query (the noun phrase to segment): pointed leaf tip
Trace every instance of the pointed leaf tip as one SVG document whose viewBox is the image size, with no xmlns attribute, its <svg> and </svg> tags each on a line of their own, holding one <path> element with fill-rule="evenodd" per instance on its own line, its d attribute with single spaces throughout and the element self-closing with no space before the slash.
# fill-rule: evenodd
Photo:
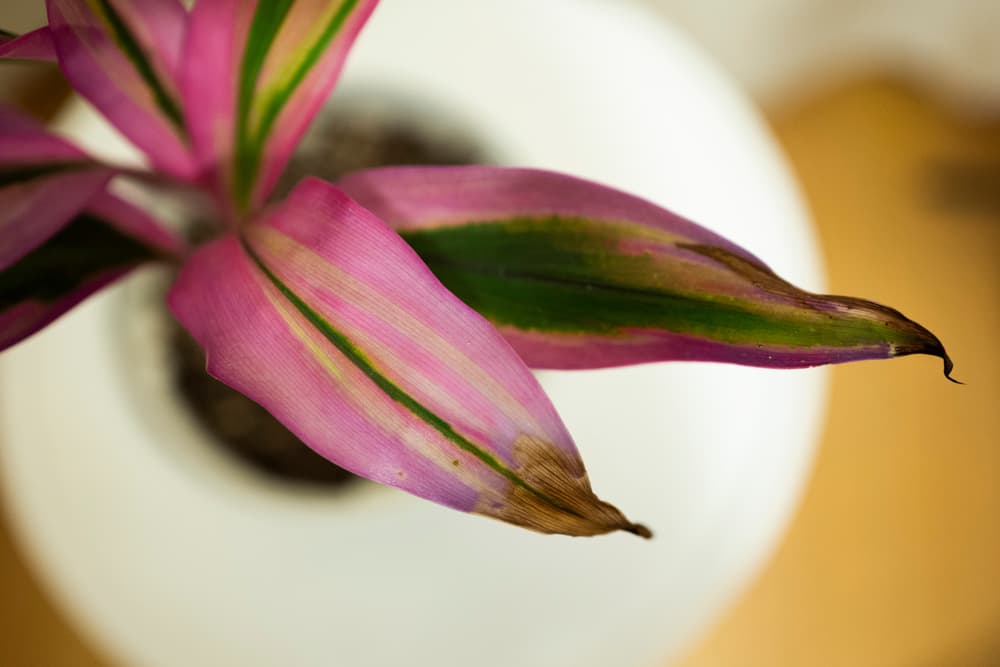
<svg viewBox="0 0 1000 667">
<path fill-rule="evenodd" d="M 936 336 L 895 310 L 863 299 L 807 293 L 779 277 L 755 256 L 718 235 L 652 203 L 617 190 L 561 174 L 534 170 L 475 166 L 471 167 L 396 167 L 357 172 L 339 183 L 351 196 L 395 228 L 451 291 L 495 324 L 530 367 L 564 369 L 597 368 L 667 360 L 708 361 L 777 368 L 797 368 L 918 353 L 934 354 L 945 360 L 945 374 L 951 379 L 951 363 Z"/>
<path fill-rule="evenodd" d="M 959 380 L 955 378 L 951 375 L 953 368 L 953 363 L 949 357 L 946 354 L 944 357 L 944 375 L 946 379 L 953 383 L 960 385 L 965 385 L 965 382 Z"/>
<path fill-rule="evenodd" d="M 543 533 L 579 536 L 594 536 L 621 530 L 642 536 L 652 535 L 644 526 L 629 521 L 619 509 L 595 497 L 579 459 L 539 438 L 521 436 L 513 443 L 512 454 L 515 464 L 511 478 L 514 483 L 503 503 L 498 504 L 495 498 L 484 497 L 475 511 Z"/>
<path fill-rule="evenodd" d="M 779 297 L 794 307 L 826 314 L 831 318 L 844 317 L 852 335 L 858 340 L 862 338 L 861 326 L 869 324 L 877 330 L 874 338 L 884 340 L 887 347 L 886 357 L 899 357 L 917 354 L 924 354 L 941 358 L 946 379 L 962 385 L 950 375 L 954 366 L 939 338 L 924 326 L 912 320 L 896 309 L 865 299 L 832 295 L 817 295 L 804 291 L 781 278 L 765 265 L 734 254 L 727 249 L 704 245 L 681 243 L 678 247 L 699 254 L 720 264 L 756 288 L 763 290 L 769 297 Z"/>
<path fill-rule="evenodd" d="M 624 530 L 628 532 L 636 535 L 644 539 L 652 539 L 654 536 L 653 532 L 643 524 L 633 524 Z"/>
<path fill-rule="evenodd" d="M 393 230 L 335 188 L 315 179 L 307 179 L 284 201 L 244 228 L 242 239 L 231 235 L 202 247 L 187 262 L 170 293 L 169 304 L 175 315 L 208 352 L 209 373 L 261 404 L 319 454 L 353 473 L 462 511 L 477 513 L 545 533 L 595 535 L 623 529 L 642 535 L 644 530 L 594 495 L 573 441 L 536 380 L 499 333 L 486 321 L 448 292 Z"/>
<path fill-rule="evenodd" d="M 928 329 L 902 315 L 899 311 L 876 304 L 872 304 L 876 307 L 880 308 L 905 321 L 912 327 L 913 334 L 917 342 L 900 346 L 894 349 L 892 356 L 897 357 L 907 356 L 915 354 L 922 354 L 937 357 L 942 361 L 944 377 L 950 382 L 960 385 L 966 384 L 952 376 L 954 364 L 939 338 Z"/>
<path fill-rule="evenodd" d="M 966 384 L 952 376 L 954 364 L 939 338 L 929 330 L 921 325 L 907 318 L 898 311 L 878 304 L 873 304 L 876 308 L 881 308 L 892 316 L 906 322 L 912 330 L 915 342 L 905 345 L 901 345 L 893 350 L 893 356 L 900 357 L 915 354 L 924 354 L 940 358 L 943 365 L 943 375 L 950 382 L 961 385 Z"/>
<path fill-rule="evenodd" d="M 932 336 L 937 344 L 925 350 L 913 353 L 921 353 L 939 357 L 942 361 L 943 365 L 943 374 L 946 379 L 951 382 L 960 385 L 965 385 L 965 383 L 953 377 L 952 374 L 954 368 L 954 364 L 952 360 L 945 350 L 944 346 L 940 343 L 939 339 L 928 331 L 928 335 Z"/>
</svg>

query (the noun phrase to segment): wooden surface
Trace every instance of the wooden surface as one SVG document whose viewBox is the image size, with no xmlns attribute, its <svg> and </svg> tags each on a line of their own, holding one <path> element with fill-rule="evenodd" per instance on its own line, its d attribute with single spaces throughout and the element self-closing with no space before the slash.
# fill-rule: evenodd
<svg viewBox="0 0 1000 667">
<path fill-rule="evenodd" d="M 956 363 L 956 376 L 968 385 L 954 386 L 941 379 L 938 363 L 926 357 L 863 363 L 835 368 L 828 424 L 811 483 L 783 545 L 747 594 L 680 665 L 684 667 L 729 666 L 973 667 L 1000 664 L 1000 351 L 1000 127 L 962 128 L 955 119 L 890 84 L 859 84 L 774 120 L 776 130 L 797 170 L 819 227 L 832 291 L 866 296 L 896 306 L 939 334 Z M 968 172 L 959 183 L 953 172 Z"/>
<path fill-rule="evenodd" d="M 956 376 L 969 384 L 960 388 L 943 380 L 938 362 L 927 357 L 856 364 L 835 369 L 829 420 L 812 481 L 791 529 L 769 565 L 718 625 L 677 664 L 684 666 L 848 666 L 928 667 L 1000 665 L 1000 353 L 997 348 L 1000 328 L 1000 126 L 971 128 L 892 84 L 860 83 L 773 118 L 776 132 L 796 167 L 819 226 L 833 291 L 867 296 L 894 305 L 939 333 L 956 362 Z M 106 666 L 78 637 L 46 600 L 16 552 L 5 526 L 0 529 L 0 665 L 62 667 Z"/>
</svg>

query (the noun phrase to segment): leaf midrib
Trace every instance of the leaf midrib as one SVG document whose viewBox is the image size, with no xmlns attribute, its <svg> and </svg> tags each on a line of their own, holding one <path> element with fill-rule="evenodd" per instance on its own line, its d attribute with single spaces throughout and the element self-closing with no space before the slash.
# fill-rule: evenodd
<svg viewBox="0 0 1000 667">
<path fill-rule="evenodd" d="M 348 337 L 337 330 L 320 314 L 313 309 L 282 281 L 260 258 L 245 239 L 241 237 L 240 242 L 250 258 L 272 284 L 310 324 L 384 393 L 391 399 L 401 405 L 460 449 L 474 456 L 490 468 L 513 484 L 531 493 L 547 504 L 571 515 L 584 519 L 582 515 L 533 487 L 489 453 L 460 434 L 448 423 L 382 374 L 364 354 Z"/>
<path fill-rule="evenodd" d="M 182 137 L 186 137 L 186 129 L 183 114 L 177 102 L 167 91 L 138 42 L 128 28 L 125 22 L 114 9 L 109 0 L 97 0 L 99 8 L 113 34 L 116 41 L 124 54 L 133 65 L 140 76 L 149 88 L 154 98 L 155 103 Z"/>
<path fill-rule="evenodd" d="M 248 206 L 251 193 L 258 177 L 264 145 L 271 130 L 282 110 L 324 51 L 339 33 L 360 0 L 345 0 L 330 19 L 317 40 L 310 44 L 305 55 L 292 72 L 287 84 L 265 99 L 259 122 L 252 129 L 250 120 L 254 101 L 254 91 L 270 50 L 295 0 L 274 1 L 260 4 L 252 22 L 240 71 L 236 132 L 235 196 L 240 205 Z M 261 11 L 266 7 L 267 13 Z"/>
</svg>

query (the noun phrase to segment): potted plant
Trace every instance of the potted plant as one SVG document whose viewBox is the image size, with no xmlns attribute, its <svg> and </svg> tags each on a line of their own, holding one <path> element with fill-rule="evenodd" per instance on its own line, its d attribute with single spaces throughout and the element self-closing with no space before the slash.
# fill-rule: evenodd
<svg viewBox="0 0 1000 667">
<path fill-rule="evenodd" d="M 190 16 L 168 3 L 104 3 L 93 13 L 81 3 L 51 2 L 51 27 L 4 45 L 15 56 L 57 54 L 69 80 L 152 158 L 152 172 L 104 166 L 13 115 L 4 121 L 9 141 L 31 148 L 6 171 L 39 191 L 49 230 L 16 247 L 8 266 L 22 273 L 54 250 L 78 249 L 80 224 L 97 216 L 115 239 L 92 247 L 175 257 L 185 265 L 170 298 L 175 313 L 207 348 L 214 373 L 263 404 L 328 458 L 360 473 L 443 502 L 550 532 L 593 533 L 616 527 L 643 534 L 647 531 L 591 495 L 564 430 L 522 364 L 570 368 L 682 358 L 793 366 L 923 351 L 945 355 L 934 337 L 896 312 L 867 302 L 809 295 L 781 280 L 740 247 L 634 196 L 551 172 L 485 168 L 367 172 L 332 186 L 311 179 L 283 201 L 267 204 L 267 194 L 311 114 L 284 108 L 318 106 L 373 3 L 332 2 L 315 16 L 296 4 L 285 17 L 263 4 L 244 15 L 224 2 L 199 3 Z M 138 553 L 99 549 L 91 556 L 129 578 L 130 586 L 106 591 L 118 610 L 166 598 L 167 619 L 195 656 L 224 655 L 232 662 L 323 661 L 314 651 L 334 626 L 370 617 L 365 633 L 337 638 L 350 665 L 419 654 L 426 625 L 394 622 L 392 641 L 378 642 L 374 619 L 431 611 L 440 596 L 442 615 L 491 609 L 490 625 L 465 624 L 447 659 L 468 660 L 482 652 L 479 632 L 514 632 L 552 663 L 578 664 L 581 643 L 552 641 L 509 595 L 512 582 L 536 565 L 541 575 L 525 579 L 544 606 L 559 599 L 560 627 L 586 628 L 596 599 L 615 609 L 654 608 L 666 590 L 684 591 L 681 562 L 658 563 L 671 576 L 652 585 L 652 595 L 636 590 L 655 568 L 637 540 L 595 543 L 584 557 L 578 544 L 516 533 L 373 490 L 335 501 L 268 490 L 231 470 L 202 485 L 187 467 L 145 465 L 164 454 L 162 447 L 115 448 L 113 457 L 94 461 L 91 445 L 69 448 L 62 442 L 61 469 L 124 471 L 141 458 L 146 501 L 138 517 L 151 533 L 170 533 L 169 558 L 147 552 L 159 539 L 135 542 Z M 16 376 L 67 411 L 45 426 L 125 443 L 145 417 L 122 408 L 133 388 L 109 331 L 122 296 L 111 295 L 75 316 L 88 352 L 60 347 L 12 363 L 34 364 L 36 377 Z M 729 418 L 759 421 L 752 393 L 764 386 L 800 409 L 793 439 L 800 443 L 814 425 L 818 377 L 741 384 L 726 403 L 727 388 L 710 380 L 717 369 L 695 369 L 707 382 L 654 366 L 551 379 L 554 395 L 595 381 L 617 394 L 629 378 L 679 398 L 685 391 L 727 404 Z M 107 179 L 163 180 L 172 187 L 208 193 L 219 238 L 191 251 L 137 209 L 103 188 Z M 614 626 L 616 656 L 630 643 L 639 646 L 629 662 L 684 636 L 760 555 L 784 511 L 771 505 L 772 516 L 721 586 L 715 578 L 668 641 L 630 622 Z M 652 34 L 627 9 L 554 3 L 538 10 L 539 35 L 577 22 L 580 35 L 598 25 L 624 26 L 640 63 L 650 53 L 663 57 Z M 394 28 L 381 47 L 401 48 L 419 13 L 436 9 L 496 28 L 505 12 L 441 2 L 414 9 L 388 4 L 378 10 Z M 229 611 L 271 607 L 221 624 L 231 634 L 265 621 L 275 631 L 241 648 L 190 631 L 217 621 L 219 607 L 192 612 L 191 600 L 220 600 Z M 150 618 L 134 618 L 131 638 L 109 629 L 114 613 L 90 622 L 125 657 L 150 659 L 148 637 L 164 631 Z M 630 431 L 620 412 L 595 413 L 592 393 L 576 404 L 604 441 Z M 500 134 L 495 143 L 533 166 L 548 167 L 535 139 Z M 26 325 L 20 300 L 3 313 L 21 334 L 65 308 L 50 297 Z M 531 556 L 491 583 L 473 563 L 531 549 Z M 72 565 L 57 583 L 78 610 L 94 601 Z M 87 494 L 73 500 L 125 520 L 137 506 Z M 608 470 L 641 468 L 642 447 L 623 457 L 620 442 L 604 449 Z M 29 390 L 7 404 L 14 440 L 30 439 L 23 409 Z M 152 439 L 197 440 L 189 423 L 172 420 L 158 424 Z M 494 320 L 511 344 L 431 277 L 413 250 L 423 255 L 446 286 Z M 340 606 L 316 582 L 331 577 L 320 565 L 352 574 L 335 580 L 351 603 Z M 149 22 L 145 11 L 172 7 L 180 36 Z M 52 368 L 82 379 L 103 377 L 111 357 L 111 382 L 50 384 Z M 543 284 L 572 288 L 555 296 L 522 298 L 541 271 Z M 682 540 L 706 528 L 702 520 L 667 522 L 672 536 Z M 573 162 L 605 154 L 589 146 L 562 145 Z M 624 313 L 594 307 L 608 290 L 627 306 Z M 111 271 L 82 272 L 103 281 L 137 256 L 117 254 Z M 286 566 L 288 575 L 260 582 L 261 562 Z M 301 35 L 316 36 L 316 49 L 281 52 Z M 135 83 L 146 85 L 142 108 L 123 106 Z M 514 115 L 531 113 L 524 96 L 501 108 Z M 513 645 L 489 650 L 499 661 L 528 649 Z M 149 565 L 177 584 L 165 597 Z M 583 581 L 578 604 L 566 604 L 571 582 Z M 263 538 L 242 562 L 248 531 Z M 392 589 L 409 592 L 386 607 L 378 601 Z M 799 479 L 792 473 L 782 492 L 784 508 Z M 52 155 L 81 169 L 48 169 Z M 469 64 L 440 49 L 460 74 Z M 452 577 L 450 588 L 412 588 Z M 373 407 L 387 421 L 357 420 Z M 664 319 L 664 304 L 691 316 Z M 662 497 L 662 490 L 643 486 L 633 494 Z M 300 68 L 316 55 L 320 76 Z M 23 479 L 12 484 L 15 495 L 35 486 Z M 614 571 L 597 566 L 614 549 Z M 585 133 L 593 115 L 573 117 Z M 739 459 L 730 447 L 720 469 Z M 681 297 L 656 277 L 684 287 Z M 715 484 L 740 478 L 732 469 Z M 44 280 L 25 289 L 55 289 Z M 376 551 L 389 561 L 372 568 Z M 123 419 L 107 422 L 108 406 Z M 53 213 L 55 199 L 70 212 Z M 515 57 L 493 64 L 517 67 Z M 627 596 L 613 595 L 629 580 Z"/>
</svg>

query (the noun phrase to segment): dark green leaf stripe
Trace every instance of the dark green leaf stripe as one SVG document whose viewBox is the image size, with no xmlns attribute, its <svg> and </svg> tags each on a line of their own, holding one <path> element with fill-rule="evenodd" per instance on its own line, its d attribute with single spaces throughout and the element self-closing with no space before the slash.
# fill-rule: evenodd
<svg viewBox="0 0 1000 667">
<path fill-rule="evenodd" d="M 243 247 L 253 261 L 275 287 L 296 309 L 315 328 L 342 354 L 391 399 L 405 408 L 462 450 L 470 453 L 513 484 L 525 489 L 550 505 L 576 516 L 581 515 L 535 489 L 493 456 L 460 434 L 449 424 L 386 377 L 348 337 L 334 328 L 325 318 L 306 303 L 270 270 L 244 239 Z"/>
<path fill-rule="evenodd" d="M 269 99 L 261 115 L 260 125 L 258 129 L 258 141 L 261 145 L 269 133 L 280 112 L 297 88 L 320 59 L 327 48 L 341 29 L 358 4 L 359 0 L 345 0 L 331 18 L 318 39 L 310 45 L 305 56 L 292 73 L 287 85 Z"/>
<path fill-rule="evenodd" d="M 125 23 L 115 10 L 109 0 L 96 0 L 97 8 L 109 26 L 116 42 L 122 51 L 131 62 L 152 93 L 157 105 L 182 136 L 187 136 L 182 112 L 178 104 L 166 90 L 154 71 L 142 48 Z"/>
<path fill-rule="evenodd" d="M 277 0 L 273 2 L 260 2 L 250 29 L 240 77 L 237 129 L 236 196 L 241 203 L 246 204 L 258 172 L 263 148 L 268 136 L 282 109 L 337 35 L 358 4 L 360 0 L 345 0 L 326 24 L 319 38 L 309 46 L 305 56 L 293 71 L 287 84 L 264 101 L 259 123 L 251 135 L 249 126 L 251 109 L 256 86 L 263 64 L 277 34 L 294 0 Z"/>
<path fill-rule="evenodd" d="M 16 39 L 19 35 L 1 28 L 0 29 L 0 40 L 11 40 Z"/>
<path fill-rule="evenodd" d="M 790 304 L 787 295 L 757 303 L 722 294 L 702 294 L 678 291 L 657 280 L 664 260 L 653 255 L 615 252 L 622 239 L 621 230 L 593 220 L 552 217 L 541 219 L 518 219 L 416 230 L 402 230 L 402 236 L 455 295 L 495 323 L 532 331 L 616 335 L 627 329 L 661 329 L 733 344 L 836 347 L 885 344 L 899 334 L 881 321 L 840 316 L 807 308 L 805 304 Z M 789 291 L 817 299 L 786 284 Z"/>
<path fill-rule="evenodd" d="M 246 205 L 259 165 L 261 148 L 255 138 L 251 137 L 249 125 L 250 112 L 259 76 L 266 58 L 285 18 L 293 5 L 294 0 L 260 0 L 249 29 L 239 77 L 236 126 L 236 156 L 234 177 L 237 200 Z"/>
<path fill-rule="evenodd" d="M 52 302 L 71 292 L 90 279 L 110 271 L 126 269 L 157 257 L 156 253 L 138 241 L 120 232 L 103 220 L 88 214 L 83 214 L 45 243 L 0 274 L 0 312 L 25 301 Z"/>
</svg>

